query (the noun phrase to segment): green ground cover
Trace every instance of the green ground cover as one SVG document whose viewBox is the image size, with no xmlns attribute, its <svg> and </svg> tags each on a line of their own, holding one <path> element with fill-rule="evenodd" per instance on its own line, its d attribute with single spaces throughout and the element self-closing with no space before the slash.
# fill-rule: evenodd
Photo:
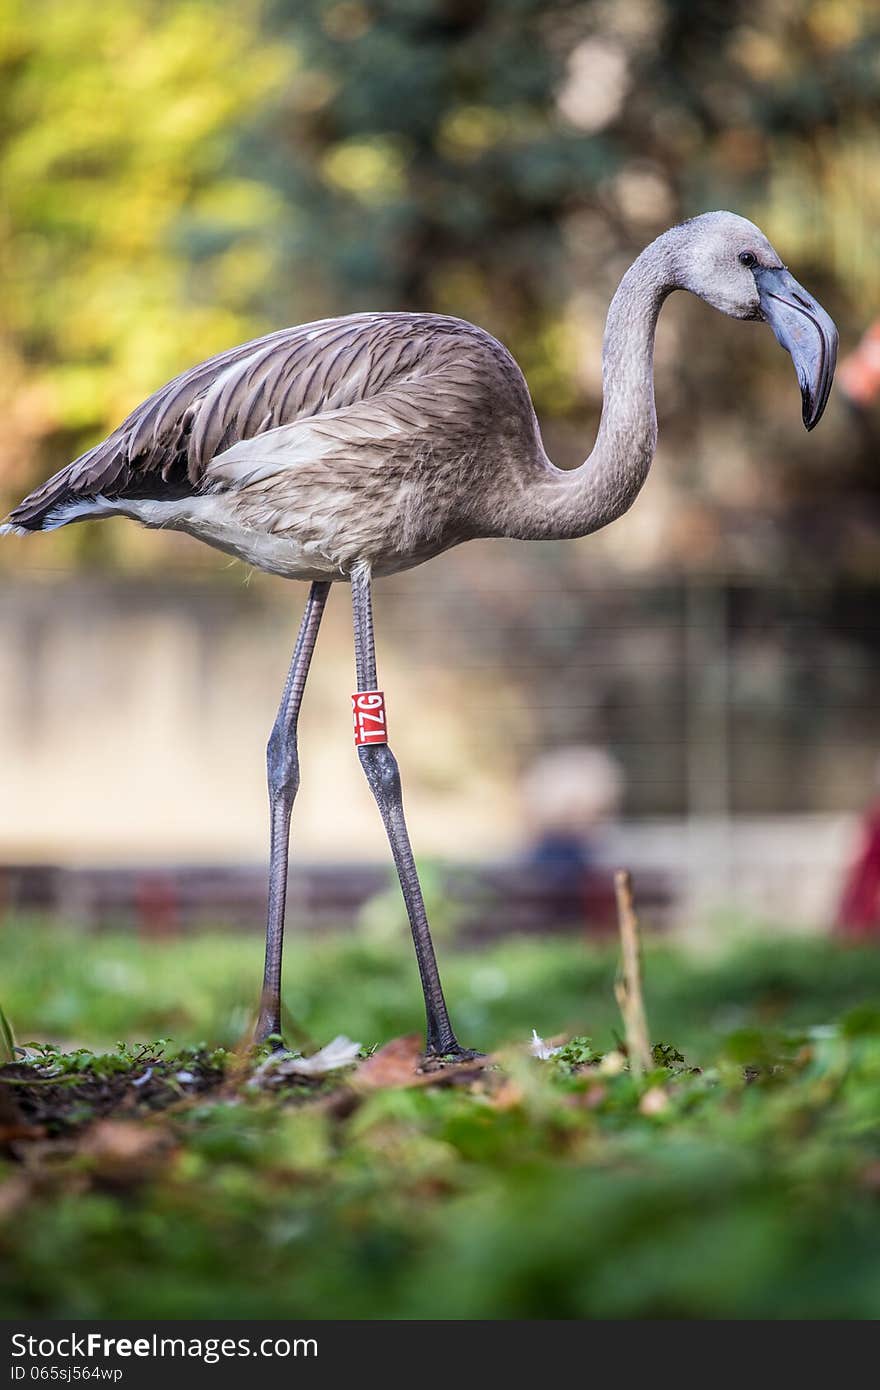
<svg viewBox="0 0 880 1390">
<path fill-rule="evenodd" d="M 491 1068 L 421 1077 L 406 1048 L 328 1076 L 253 1085 L 255 1062 L 241 1047 L 260 950 L 257 939 L 215 935 L 162 944 L 21 925 L 0 932 L 0 998 L 19 1040 L 57 1043 L 0 1072 L 0 1308 L 7 1315 L 187 1317 L 876 1317 L 880 1300 L 880 952 L 764 933 L 705 954 L 659 944 L 647 951 L 647 997 L 652 1039 L 665 1045 L 652 1075 L 636 1083 L 616 1050 L 613 949 L 570 940 L 516 941 L 471 953 L 446 951 L 446 973 L 460 1034 L 469 1044 L 501 1050 Z M 291 942 L 286 965 L 291 1032 L 306 1053 L 343 1031 L 370 1051 L 419 1026 L 417 986 L 406 946 L 347 938 Z M 530 1058 L 524 1048 L 531 1029 L 583 1039 L 547 1062 Z"/>
</svg>

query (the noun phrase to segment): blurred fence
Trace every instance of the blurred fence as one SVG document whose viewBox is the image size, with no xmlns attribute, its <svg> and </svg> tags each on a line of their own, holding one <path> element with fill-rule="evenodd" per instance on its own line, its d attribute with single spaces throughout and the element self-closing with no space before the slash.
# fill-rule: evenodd
<svg viewBox="0 0 880 1390">
<path fill-rule="evenodd" d="M 597 847 L 596 863 L 581 874 L 563 874 L 521 861 L 431 866 L 432 893 L 443 898 L 442 916 L 466 939 L 479 940 L 521 932 L 572 931 L 606 932 L 616 929 L 613 869 L 625 865 L 633 871 L 640 915 L 647 928 L 663 929 L 686 922 L 702 924 L 716 908 L 762 918 L 772 926 L 831 928 L 840 898 L 844 870 L 855 842 L 856 828 L 852 816 L 632 822 L 614 827 Z M 24 915 L 62 920 L 87 929 L 118 927 L 149 936 L 174 935 L 199 928 L 262 930 L 267 886 L 266 867 L 257 864 L 63 865 L 0 863 L 0 922 Z M 356 926 L 365 908 L 394 885 L 394 870 L 381 864 L 311 864 L 294 862 L 289 882 L 288 917 L 295 929 L 319 931 Z"/>
<path fill-rule="evenodd" d="M 414 845 L 424 856 L 449 862 L 513 864 L 528 844 L 521 774 L 545 747 L 586 741 L 611 748 L 627 779 L 624 823 L 598 851 L 604 860 L 668 878 L 670 895 L 685 908 L 723 902 L 784 921 L 828 922 L 854 835 L 853 817 L 874 794 L 880 720 L 876 590 L 687 581 L 583 583 L 545 573 L 538 588 L 525 573 L 519 585 L 484 563 L 480 584 L 469 580 L 485 554 L 473 546 L 464 572 L 460 555 L 435 562 L 431 575 L 384 581 L 377 596 L 382 680 L 389 695 L 394 746 L 402 763 Z M 9 582 L 0 594 L 0 863 L 152 867 L 152 894 L 168 866 L 264 863 L 266 830 L 263 753 L 298 620 L 301 597 L 293 586 L 173 578 L 163 583 L 94 576 Z M 294 818 L 294 865 L 387 864 L 385 836 L 350 746 L 351 635 L 346 595 L 333 595 L 306 698 L 301 729 L 303 783 Z M 228 889 L 245 893 L 242 916 L 250 920 L 263 887 L 260 874 L 250 871 Z M 501 896 L 521 898 L 526 890 L 510 881 Z M 202 881 L 195 870 L 184 897 Z"/>
<path fill-rule="evenodd" d="M 722 903 L 730 911 L 761 916 L 775 926 L 828 928 L 833 923 L 841 892 L 843 872 L 855 842 L 856 828 L 852 816 L 763 818 L 689 823 L 683 821 L 631 822 L 615 827 L 599 845 L 596 863 L 581 875 L 564 877 L 525 862 L 431 867 L 444 900 L 443 915 L 465 936 L 473 940 L 515 933 L 555 930 L 610 931 L 615 927 L 614 868 L 625 864 L 635 873 L 639 910 L 646 926 L 663 929 L 683 921 L 697 922 Z M 86 928 L 123 927 L 152 937 L 201 928 L 262 929 L 268 876 L 264 866 L 231 864 L 67 866 L 32 863 L 0 865 L 0 921 L 23 915 L 64 920 Z M 394 882 L 389 866 L 343 863 L 294 865 L 289 886 L 289 919 L 297 928 L 318 931 L 355 926 L 365 908 Z"/>
<path fill-rule="evenodd" d="M 86 930 L 110 928 L 132 930 L 148 937 L 172 937 L 195 929 L 263 930 L 267 884 L 266 872 L 253 866 L 182 866 L 159 869 L 140 866 L 67 867 L 35 865 L 0 865 L 0 923 L 27 916 L 40 920 L 56 919 Z M 615 930 L 616 912 L 611 873 L 592 871 L 565 877 L 530 866 L 504 863 L 491 866 L 447 866 L 440 871 L 438 889 L 444 897 L 443 919 L 462 940 L 479 941 L 523 933 L 579 931 L 601 934 Z M 290 876 L 287 917 L 292 928 L 318 931 L 353 928 L 365 908 L 388 889 L 392 875 L 380 866 L 343 864 L 299 866 Z M 647 924 L 658 929 L 669 925 L 675 900 L 670 879 L 661 870 L 638 875 L 639 907 Z"/>
</svg>

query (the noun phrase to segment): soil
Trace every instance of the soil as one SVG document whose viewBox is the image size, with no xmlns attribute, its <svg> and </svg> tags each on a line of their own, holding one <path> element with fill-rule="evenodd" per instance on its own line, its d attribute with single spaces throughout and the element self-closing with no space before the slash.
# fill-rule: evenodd
<svg viewBox="0 0 880 1390">
<path fill-rule="evenodd" d="M 133 1118 L 162 1110 L 181 1100 L 217 1090 L 225 1078 L 221 1068 L 197 1057 L 188 1059 L 185 1070 L 179 1061 L 148 1057 L 137 1070 L 103 1074 L 90 1071 L 81 1074 L 53 1075 L 51 1067 L 42 1068 L 33 1064 L 11 1063 L 0 1067 L 0 1148 L 28 1136 L 28 1131 L 39 1130 L 48 1138 L 68 1134 L 96 1120 L 109 1117 Z"/>
</svg>

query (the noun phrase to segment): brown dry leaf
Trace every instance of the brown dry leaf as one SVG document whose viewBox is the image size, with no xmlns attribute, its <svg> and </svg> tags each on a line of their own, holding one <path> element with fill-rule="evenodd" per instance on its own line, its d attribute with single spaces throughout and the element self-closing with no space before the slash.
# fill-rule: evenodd
<svg viewBox="0 0 880 1390">
<path fill-rule="evenodd" d="M 873 1193 L 880 1194 L 880 1161 L 871 1161 L 862 1170 L 859 1176 L 860 1185 L 864 1188 Z"/>
<path fill-rule="evenodd" d="M 30 1195 L 31 1185 L 28 1179 L 20 1175 L 16 1175 L 0 1184 L 0 1221 L 15 1215 L 25 1203 Z"/>
<path fill-rule="evenodd" d="M 647 1116 L 654 1116 L 663 1112 L 669 1104 L 669 1099 L 666 1091 L 661 1087 L 652 1087 L 645 1092 L 639 1103 L 639 1112 Z"/>
<path fill-rule="evenodd" d="M 511 1078 L 505 1078 L 492 1097 L 490 1102 L 495 1109 L 505 1111 L 513 1109 L 520 1105 L 524 1098 L 524 1092 L 522 1086 Z"/>
<path fill-rule="evenodd" d="M 448 1062 L 425 1060 L 420 1035 L 412 1034 L 392 1040 L 363 1063 L 354 1075 L 352 1083 L 356 1089 L 376 1089 L 386 1087 L 445 1085 L 468 1084 L 498 1060 L 495 1056 Z"/>
<path fill-rule="evenodd" d="M 372 1089 L 412 1085 L 420 1081 L 421 1077 L 418 1069 L 422 1060 L 422 1043 L 419 1034 L 411 1034 L 392 1040 L 367 1059 L 357 1070 L 354 1079 L 356 1085 Z"/>
<path fill-rule="evenodd" d="M 607 1087 L 599 1082 L 593 1082 L 587 1088 L 583 1095 L 582 1101 L 584 1106 L 589 1109 L 593 1109 L 602 1104 L 608 1094 Z"/>
<path fill-rule="evenodd" d="M 22 1122 L 18 1123 L 0 1124 L 0 1149 L 11 1143 L 18 1141 L 33 1141 L 44 1137 L 46 1132 L 43 1126 Z"/>
<path fill-rule="evenodd" d="M 113 1180 L 130 1181 L 146 1175 L 170 1147 L 168 1132 L 154 1125 L 109 1119 L 100 1121 L 88 1131 L 80 1147 L 80 1152 L 90 1159 L 95 1170 L 103 1177 Z"/>
</svg>

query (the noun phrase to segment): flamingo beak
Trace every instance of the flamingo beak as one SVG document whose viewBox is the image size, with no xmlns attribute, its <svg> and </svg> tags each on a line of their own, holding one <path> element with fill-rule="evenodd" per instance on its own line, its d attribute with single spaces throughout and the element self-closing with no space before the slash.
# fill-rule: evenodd
<svg viewBox="0 0 880 1390">
<path fill-rule="evenodd" d="M 753 271 L 759 294 L 761 314 L 771 327 L 778 341 L 791 355 L 801 388 L 803 422 L 808 431 L 813 429 L 823 414 L 830 393 L 837 358 L 838 332 L 833 320 L 784 267 L 771 269 L 759 267 Z"/>
</svg>

